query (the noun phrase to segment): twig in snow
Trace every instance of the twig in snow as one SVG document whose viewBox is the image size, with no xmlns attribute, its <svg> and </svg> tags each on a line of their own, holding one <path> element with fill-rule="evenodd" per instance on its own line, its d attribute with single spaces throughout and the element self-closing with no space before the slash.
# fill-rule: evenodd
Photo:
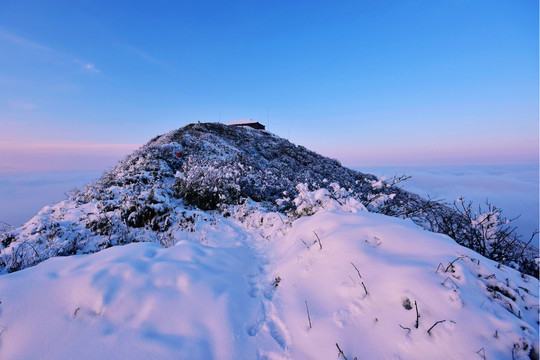
<svg viewBox="0 0 540 360">
<path fill-rule="evenodd" d="M 438 321 L 433 324 L 428 330 L 427 333 L 430 334 L 430 331 L 438 324 L 445 322 L 447 320 L 440 320 L 442 321 Z"/>
<path fill-rule="evenodd" d="M 313 231 L 316 237 L 320 247 L 320 250 L 322 250 L 322 245 L 319 237 L 315 231 Z"/>
<path fill-rule="evenodd" d="M 352 266 L 354 267 L 358 274 L 360 278 L 362 278 L 360 273 L 358 269 L 355 265 L 355 264 L 351 262 Z"/>
<path fill-rule="evenodd" d="M 307 300 L 305 300 L 306 307 L 307 313 L 309 323 L 309 327 L 311 330 L 312 326 L 309 310 Z"/>
<path fill-rule="evenodd" d="M 415 328 L 418 328 L 419 326 L 419 319 L 420 315 L 419 314 L 416 299 L 415 301 L 416 317 L 416 321 Z"/>
<path fill-rule="evenodd" d="M 408 334 L 407 335 L 411 332 L 411 329 L 407 327 L 403 327 L 403 326 L 399 324 L 399 326 L 403 329 L 408 330 Z"/>
<path fill-rule="evenodd" d="M 347 360 L 347 358 L 344 353 L 339 346 L 337 342 L 336 345 L 336 346 L 339 352 L 338 355 L 338 359 L 340 356 L 344 358 L 343 359 Z"/>
<path fill-rule="evenodd" d="M 361 282 L 362 285 L 365 291 L 366 297 L 368 294 L 368 292 L 364 283 L 365 282 Z"/>
<path fill-rule="evenodd" d="M 444 265 L 441 263 L 440 262 L 435 272 L 436 274 L 438 272 L 441 267 L 444 271 Z"/>
<path fill-rule="evenodd" d="M 458 257 L 451 262 L 450 262 L 448 266 L 446 267 L 445 272 L 449 272 L 447 271 L 452 267 L 455 262 L 466 257 L 467 257 L 467 255 L 463 255 L 459 257 Z"/>
<path fill-rule="evenodd" d="M 302 238 L 301 240 L 307 248 L 309 251 L 310 247 Z"/>
<path fill-rule="evenodd" d="M 484 360 L 486 360 L 485 351 L 484 347 L 483 349 L 482 347 L 480 350 L 476 352 L 478 354 L 483 357 Z"/>
<path fill-rule="evenodd" d="M 446 281 L 450 280 L 458 289 L 460 287 L 454 282 L 456 281 L 454 281 L 448 277 L 440 284 L 444 286 L 446 282 Z"/>
</svg>

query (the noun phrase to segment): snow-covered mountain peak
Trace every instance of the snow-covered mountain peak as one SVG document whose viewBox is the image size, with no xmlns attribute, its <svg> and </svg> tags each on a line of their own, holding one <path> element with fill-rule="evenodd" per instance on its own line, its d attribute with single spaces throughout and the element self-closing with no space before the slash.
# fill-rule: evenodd
<svg viewBox="0 0 540 360">
<path fill-rule="evenodd" d="M 157 241 L 165 237 L 174 244 L 171 233 L 178 229 L 193 229 L 193 213 L 201 214 L 209 210 L 226 216 L 235 211 L 231 207 L 243 206 L 251 200 L 266 211 L 277 212 L 291 219 L 316 212 L 322 199 L 311 199 L 309 204 L 307 193 L 319 191 L 319 196 L 332 198 L 339 203 L 354 201 L 361 203 L 369 210 L 387 215 L 410 219 L 428 230 L 448 235 L 461 244 L 471 248 L 490 258 L 534 275 L 538 273 L 537 250 L 518 241 L 512 235 L 498 239 L 499 234 L 505 235 L 503 218 L 497 218 L 494 224 L 482 222 L 444 204 L 424 199 L 397 186 L 399 178 L 381 179 L 343 167 L 337 160 L 327 158 L 266 131 L 213 123 L 188 125 L 155 138 L 131 154 L 93 183 L 78 191 L 74 191 L 69 199 L 52 207 L 47 207 L 22 227 L 0 235 L 0 270 L 12 272 L 54 256 L 94 252 L 107 247 L 137 241 Z M 486 239 L 486 234 L 495 237 Z"/>
</svg>

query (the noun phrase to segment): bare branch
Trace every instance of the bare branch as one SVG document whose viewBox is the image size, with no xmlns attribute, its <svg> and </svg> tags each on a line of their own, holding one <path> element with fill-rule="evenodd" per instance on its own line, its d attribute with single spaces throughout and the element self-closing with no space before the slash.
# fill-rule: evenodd
<svg viewBox="0 0 540 360">
<path fill-rule="evenodd" d="M 320 246 L 320 250 L 322 250 L 322 245 L 319 237 L 315 231 L 312 232 L 315 234 L 315 235 Z"/>
<path fill-rule="evenodd" d="M 342 350 L 339 346 L 337 342 L 336 345 L 337 348 L 339 353 L 338 354 L 338 359 L 340 356 L 343 357 L 344 360 L 347 360 L 347 358 Z"/>
<path fill-rule="evenodd" d="M 430 331 L 437 325 L 446 321 L 447 320 L 440 320 L 442 321 L 438 321 L 433 324 L 428 330 L 427 333 L 430 334 Z"/>
<path fill-rule="evenodd" d="M 484 360 L 486 360 L 485 350 L 486 349 L 482 348 L 480 350 L 476 352 L 478 354 L 483 357 Z"/>
<path fill-rule="evenodd" d="M 309 324 L 309 328 L 311 329 L 312 328 L 312 324 L 309 311 L 307 300 L 305 300 L 306 307 Z"/>
<path fill-rule="evenodd" d="M 452 267 L 455 262 L 459 260 L 467 257 L 467 255 L 463 255 L 455 259 L 451 262 L 449 264 L 446 268 L 445 271 L 445 273 L 449 271 L 448 270 Z"/>
<path fill-rule="evenodd" d="M 415 328 L 418 328 L 419 326 L 419 319 L 420 315 L 419 314 L 416 299 L 415 301 L 416 317 L 416 321 Z"/>
<path fill-rule="evenodd" d="M 444 286 L 447 281 L 449 280 L 458 288 L 460 287 L 455 283 L 456 282 L 448 277 L 440 284 Z"/>
<path fill-rule="evenodd" d="M 357 272 L 359 276 L 359 278 L 363 278 L 362 277 L 358 269 L 352 261 L 351 263 L 353 267 L 354 267 Z"/>
<path fill-rule="evenodd" d="M 367 297 L 368 293 L 368 292 L 364 283 L 363 281 L 362 283 L 361 283 L 365 291 L 365 294 Z"/>
<path fill-rule="evenodd" d="M 408 330 L 408 334 L 407 335 L 411 332 L 411 329 L 407 327 L 403 327 L 403 326 L 399 324 L 399 326 L 403 329 Z"/>
</svg>

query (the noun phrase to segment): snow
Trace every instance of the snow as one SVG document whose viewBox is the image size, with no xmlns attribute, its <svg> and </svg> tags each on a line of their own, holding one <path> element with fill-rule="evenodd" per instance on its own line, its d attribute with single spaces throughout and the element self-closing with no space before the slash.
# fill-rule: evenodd
<svg viewBox="0 0 540 360">
<path fill-rule="evenodd" d="M 283 220 L 280 214 L 260 210 L 255 203 L 232 207 L 230 217 L 204 212 L 195 217 L 194 232 L 177 230 L 172 233 L 175 245 L 166 249 L 155 243 L 136 243 L 113 247 L 93 254 L 51 258 L 33 267 L 0 276 L 0 359 L 180 359 L 330 359 L 339 357 L 338 347 L 348 359 L 481 359 L 527 359 L 533 345 L 538 353 L 538 280 L 496 263 L 458 245 L 450 237 L 425 231 L 410 221 L 368 212 L 361 204 L 344 203 L 323 193 L 310 193 L 300 184 L 299 201 L 310 204 L 311 216 Z"/>
</svg>

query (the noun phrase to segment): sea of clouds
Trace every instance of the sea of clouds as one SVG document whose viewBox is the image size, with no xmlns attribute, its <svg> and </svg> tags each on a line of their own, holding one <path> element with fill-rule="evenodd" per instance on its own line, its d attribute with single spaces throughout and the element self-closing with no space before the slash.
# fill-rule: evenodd
<svg viewBox="0 0 540 360">
<path fill-rule="evenodd" d="M 405 189 L 423 196 L 429 196 L 439 199 L 443 199 L 451 203 L 462 195 L 465 201 L 471 200 L 474 204 L 481 205 L 487 200 L 494 205 L 503 210 L 503 215 L 509 219 L 518 217 L 513 223 L 517 228 L 518 234 L 522 236 L 522 240 L 528 240 L 532 232 L 539 228 L 539 167 L 537 163 L 533 165 L 505 165 L 471 166 L 410 167 L 370 167 L 356 168 L 356 170 L 371 173 L 375 175 L 388 177 L 405 174 L 413 177 L 400 185 Z M 538 246 L 538 235 L 533 242 Z"/>
</svg>

